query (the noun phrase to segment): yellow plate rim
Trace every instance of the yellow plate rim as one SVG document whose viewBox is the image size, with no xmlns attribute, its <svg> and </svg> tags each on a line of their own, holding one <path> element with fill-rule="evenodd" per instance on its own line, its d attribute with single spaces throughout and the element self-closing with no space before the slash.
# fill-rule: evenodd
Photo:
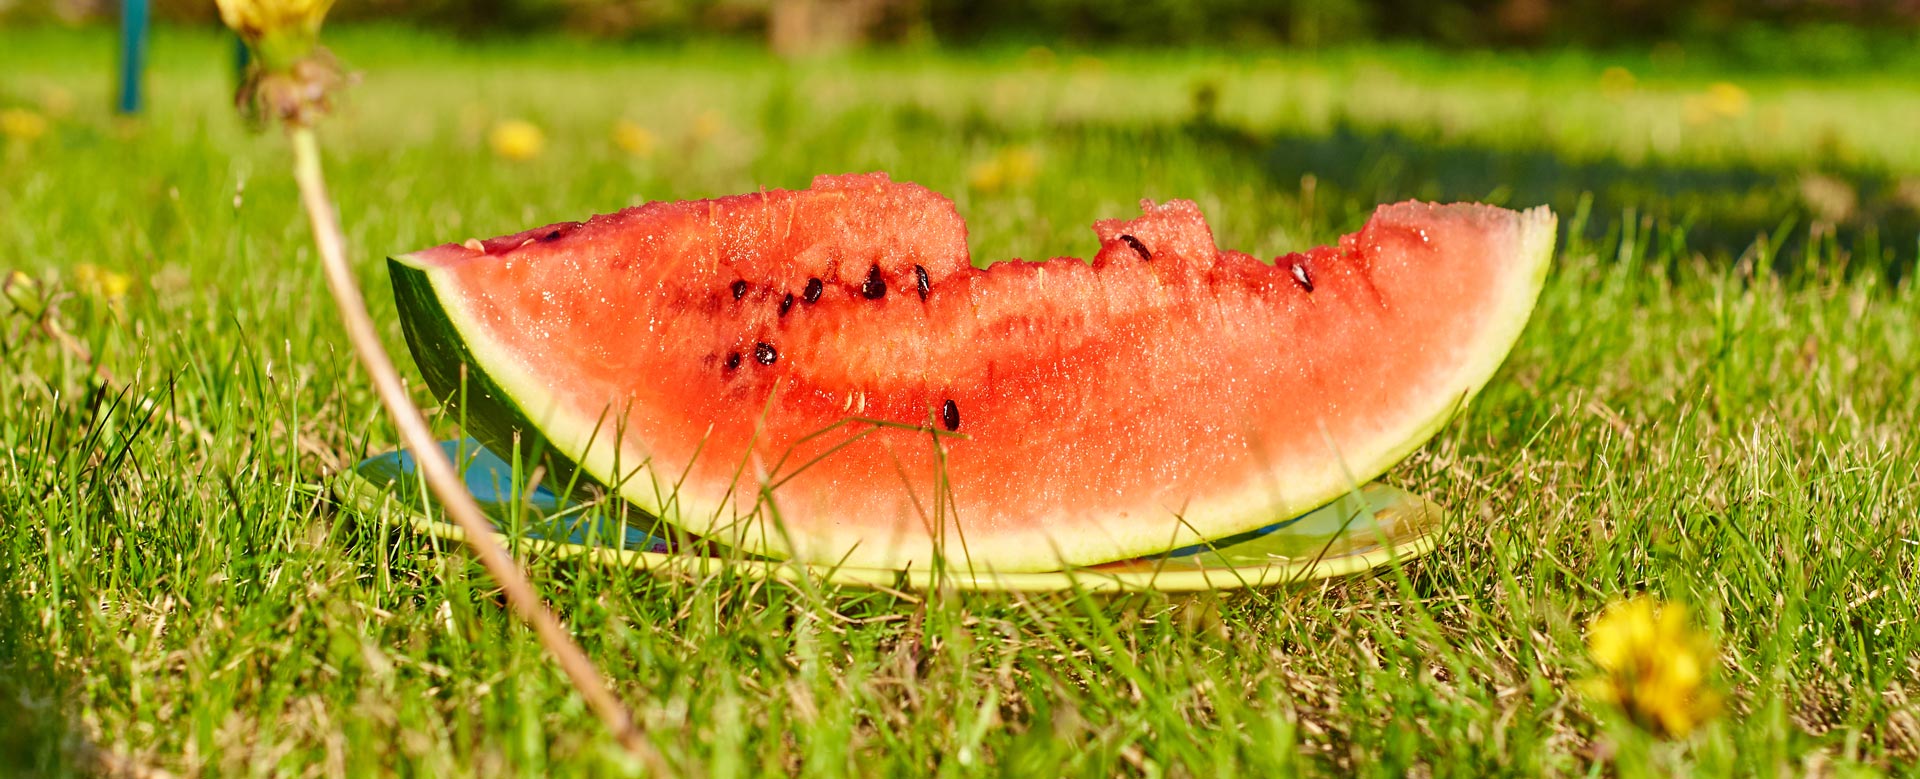
<svg viewBox="0 0 1920 779">
<path fill-rule="evenodd" d="M 1184 593 L 1231 590 L 1293 584 L 1349 575 L 1417 558 L 1435 550 L 1443 530 L 1438 522 L 1412 537 L 1365 552 L 1322 559 L 1292 559 L 1272 564 L 1203 569 L 1104 571 L 1093 569 L 1012 573 L 957 567 L 896 570 L 831 566 L 790 561 L 753 560 L 609 548 L 535 538 L 514 539 L 499 531 L 491 534 L 500 545 L 538 555 L 632 568 L 652 574 L 707 577 L 727 572 L 754 580 L 794 583 L 807 582 L 885 590 L 922 591 L 945 589 L 984 592 L 1035 593 L 1062 592 L 1147 592 Z M 466 533 L 455 524 L 429 518 L 424 512 L 401 504 L 388 492 L 354 471 L 341 474 L 347 482 L 345 491 L 359 510 L 370 512 L 398 510 L 411 530 L 436 538 L 466 544 Z M 1415 495 L 1427 504 L 1439 508 L 1431 500 Z"/>
</svg>

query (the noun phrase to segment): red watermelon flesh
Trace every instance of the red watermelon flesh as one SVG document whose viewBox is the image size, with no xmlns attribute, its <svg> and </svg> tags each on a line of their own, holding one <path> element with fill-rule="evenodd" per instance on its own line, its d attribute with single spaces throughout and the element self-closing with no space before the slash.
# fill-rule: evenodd
<svg viewBox="0 0 1920 779">
<path fill-rule="evenodd" d="M 1003 571 L 1044 570 L 1123 559 L 1247 531 L 1311 509 L 1382 473 L 1434 434 L 1490 378 L 1526 322 L 1549 262 L 1555 227 L 1545 208 L 1519 213 L 1486 206 L 1406 203 L 1380 208 L 1360 231 L 1328 246 L 1266 262 L 1218 247 L 1194 203 L 1144 204 L 1141 217 L 1097 221 L 1099 249 L 1091 264 L 1073 258 L 972 266 L 963 222 L 944 196 L 876 174 L 816 178 L 811 188 L 644 206 L 481 242 L 450 244 L 396 258 L 391 266 L 410 345 L 434 392 L 457 403 L 463 374 L 469 427 L 497 449 L 532 437 L 641 508 L 687 530 L 757 553 L 860 566 L 901 567 L 947 561 Z"/>
</svg>

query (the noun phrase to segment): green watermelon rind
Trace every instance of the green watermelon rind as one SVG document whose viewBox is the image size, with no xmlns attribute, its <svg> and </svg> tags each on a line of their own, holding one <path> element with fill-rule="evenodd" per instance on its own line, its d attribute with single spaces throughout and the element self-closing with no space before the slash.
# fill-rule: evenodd
<svg viewBox="0 0 1920 779">
<path fill-rule="evenodd" d="M 507 381 L 482 367 L 490 363 L 477 358 L 471 344 L 485 339 L 461 329 L 434 281 L 431 270 L 415 263 L 411 254 L 388 257 L 389 271 L 406 342 L 418 368 L 436 399 L 455 411 L 463 431 L 503 457 L 518 452 L 522 462 L 537 463 L 548 472 L 547 483 L 559 490 L 586 487 L 617 494 L 648 515 L 696 532 L 707 531 L 712 524 L 686 523 L 681 509 L 704 510 L 706 516 L 719 517 L 725 506 L 689 506 L 678 496 L 663 496 L 659 483 L 644 478 L 644 468 L 582 467 L 580 462 L 608 449 L 606 444 L 618 438 L 617 423 L 597 418 L 581 429 L 560 431 L 561 440 L 578 439 L 580 455 L 570 455 L 567 447 L 554 445 L 550 432 L 566 418 L 534 412 L 505 386 Z M 554 403 L 559 399 L 530 387 L 519 396 Z M 647 484 L 652 495 L 639 495 L 635 489 L 611 489 L 605 485 Z"/>
<path fill-rule="evenodd" d="M 427 272 L 413 265 L 404 256 L 388 258 L 389 272 L 408 347 L 428 387 L 439 396 L 436 400 L 458 409 L 463 429 L 503 457 L 518 450 L 532 460 L 540 460 L 562 482 L 578 473 L 577 464 L 539 438 L 533 416 L 525 411 L 470 352 L 468 342 L 448 314 Z"/>
<path fill-rule="evenodd" d="M 514 381 L 514 355 L 503 350 L 488 361 L 476 359 L 475 350 L 488 351 L 485 334 L 463 331 L 458 300 L 448 300 L 435 285 L 436 269 L 402 254 L 389 259 L 393 283 L 409 345 L 431 389 L 455 404 L 465 365 L 465 419 L 470 433 L 496 451 L 544 451 L 544 463 L 561 478 L 574 473 L 602 484 L 619 484 L 618 493 L 634 506 L 684 530 L 733 545 L 750 554 L 890 567 L 925 566 L 933 561 L 888 546 L 907 539 L 869 539 L 828 536 L 792 539 L 752 509 L 753 496 L 734 496 L 711 502 L 668 486 L 675 474 L 651 474 L 643 467 L 616 466 L 620 448 L 605 415 L 545 413 L 563 400 L 530 378 Z M 1337 452 L 1324 474 L 1284 474 L 1291 486 L 1306 481 L 1314 486 L 1279 498 L 1270 487 L 1253 487 L 1192 504 L 1178 523 L 1152 522 L 1121 523 L 1126 532 L 1061 539 L 1037 530 L 1022 535 L 1004 534 L 987 550 L 974 539 L 964 539 L 964 547 L 944 550 L 949 563 L 1007 572 L 1055 570 L 1135 558 L 1248 531 L 1325 505 L 1392 468 L 1430 440 L 1466 407 L 1497 371 L 1525 327 L 1547 275 L 1557 235 L 1557 219 L 1544 206 L 1520 213 L 1514 221 L 1513 250 L 1503 310 L 1491 312 L 1480 340 L 1466 351 L 1479 357 L 1461 362 L 1450 385 L 1461 389 L 1435 398 L 1434 414 L 1399 439 L 1373 442 L 1368 451 Z M 498 376 L 482 365 L 498 366 Z"/>
</svg>

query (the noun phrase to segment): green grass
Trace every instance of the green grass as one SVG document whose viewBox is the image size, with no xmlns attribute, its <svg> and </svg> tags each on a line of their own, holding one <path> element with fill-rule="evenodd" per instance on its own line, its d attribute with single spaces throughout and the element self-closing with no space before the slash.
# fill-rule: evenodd
<svg viewBox="0 0 1920 779">
<path fill-rule="evenodd" d="M 1197 597 L 894 596 L 715 579 L 679 582 L 543 559 L 529 561 L 536 580 L 673 762 L 695 775 L 1166 775 L 1912 772 L 1920 769 L 1920 305 L 1914 279 L 1920 188 L 1915 62 L 1812 79 L 1623 55 L 1452 55 L 1402 48 L 1260 53 L 880 52 L 787 67 L 730 45 L 624 49 L 557 40 L 467 45 L 393 30 L 339 30 L 333 44 L 364 75 L 324 134 L 352 253 L 392 349 L 404 352 L 381 261 L 389 253 L 662 199 L 802 185 L 815 173 L 879 169 L 955 194 L 979 259 L 1088 253 L 1092 219 L 1129 213 L 1137 197 L 1191 197 L 1209 213 L 1222 243 L 1269 256 L 1351 230 L 1377 198 L 1431 193 L 1558 205 L 1567 238 L 1529 330 L 1477 406 L 1391 476 L 1452 508 L 1458 523 L 1438 552 L 1403 568 L 1309 587 Z M 630 766 L 465 555 L 332 503 L 332 473 L 395 440 L 331 313 L 278 137 L 247 135 L 229 113 L 225 47 L 211 35 L 168 32 L 155 41 L 151 112 L 133 123 L 105 116 L 110 49 L 104 33 L 8 30 L 0 55 L 0 107 L 72 104 L 37 142 L 0 141 L 0 267 L 24 268 L 70 291 L 56 317 L 115 379 L 97 382 L 76 351 L 7 318 L 0 392 L 0 770 L 58 777 L 122 761 L 188 775 L 625 775 Z M 1580 697 L 1583 622 L 1610 600 L 1643 591 L 1688 604 L 1721 645 L 1728 714 L 1685 743 L 1658 743 Z M 506 116 L 538 121 L 550 144 L 537 163 L 508 163 L 486 150 L 486 128 Z M 1034 181 L 989 193 L 968 187 L 969 167 L 1016 146 L 1038 155 Z M 117 306 L 82 291 L 74 271 L 83 262 L 128 273 L 134 290 Z M 1689 121 L 1687 102 L 1724 80 L 1751 96 L 1743 113 Z M 649 126 L 661 147 L 650 159 L 626 156 L 610 140 L 619 118 Z M 1622 62 L 1637 72 L 1631 92 L 1603 93 L 1600 70 Z M 1540 159 L 1492 182 L 1460 163 Z M 1195 115 L 1197 84 L 1217 90 L 1217 110 Z M 1818 188 L 1838 182 L 1855 200 L 1836 210 Z M 1595 193 L 1561 191 L 1572 176 L 1593 176 Z"/>
</svg>

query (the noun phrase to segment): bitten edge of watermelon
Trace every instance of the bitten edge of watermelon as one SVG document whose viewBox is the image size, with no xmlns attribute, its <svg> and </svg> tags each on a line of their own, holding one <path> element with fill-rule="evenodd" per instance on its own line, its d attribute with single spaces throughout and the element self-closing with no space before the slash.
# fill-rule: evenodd
<svg viewBox="0 0 1920 779">
<path fill-rule="evenodd" d="M 408 345 L 429 387 L 460 410 L 468 432 L 498 453 L 518 451 L 531 462 L 536 458 L 561 483 L 575 477 L 588 484 L 606 484 L 594 471 L 543 438 L 538 420 L 551 416 L 526 407 L 481 366 L 454 316 L 449 315 L 431 269 L 416 263 L 410 254 L 389 257 L 389 269 Z M 1458 366 L 1462 393 L 1404 439 L 1371 458 L 1341 463 L 1341 484 L 1305 500 L 1275 506 L 1255 496 L 1225 496 L 1224 502 L 1262 517 L 1247 528 L 1320 507 L 1387 471 L 1427 442 L 1467 407 L 1499 368 L 1526 325 L 1550 267 L 1557 234 L 1557 217 L 1543 205 L 1517 213 L 1514 226 L 1512 293 L 1504 299 L 1509 305 L 1491 319 L 1506 324 L 1483 330 L 1481 358 Z M 1184 529 L 1170 538 L 1159 527 L 1127 538 L 1120 535 L 1084 538 L 1087 548 L 1075 550 L 1043 545 L 1041 557 L 1082 565 L 1155 553 L 1171 547 L 1208 541 Z M 684 496 L 663 494 L 657 485 L 630 484 L 628 489 L 614 490 L 644 511 L 692 531 L 684 519 L 715 514 L 714 507 L 689 505 Z M 743 543 L 754 553 L 785 557 L 792 555 L 783 533 L 753 522 L 760 532 L 730 533 L 733 543 Z M 602 419 L 589 431 L 571 429 L 566 437 L 589 441 L 580 456 L 600 461 L 618 434 Z M 996 560 L 1007 570 L 1043 570 L 1036 560 Z M 1376 214 L 1405 204 L 1379 205 Z"/>
</svg>

